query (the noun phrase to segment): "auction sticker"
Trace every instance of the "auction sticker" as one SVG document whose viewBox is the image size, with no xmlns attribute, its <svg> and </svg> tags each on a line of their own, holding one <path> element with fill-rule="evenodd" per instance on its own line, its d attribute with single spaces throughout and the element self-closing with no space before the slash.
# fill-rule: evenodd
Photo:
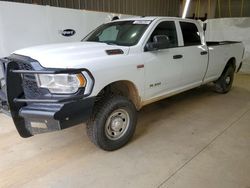
<svg viewBox="0 0 250 188">
<path fill-rule="evenodd" d="M 151 21 L 147 20 L 137 20 L 132 23 L 134 24 L 140 24 L 147 25 L 151 23 Z"/>
</svg>

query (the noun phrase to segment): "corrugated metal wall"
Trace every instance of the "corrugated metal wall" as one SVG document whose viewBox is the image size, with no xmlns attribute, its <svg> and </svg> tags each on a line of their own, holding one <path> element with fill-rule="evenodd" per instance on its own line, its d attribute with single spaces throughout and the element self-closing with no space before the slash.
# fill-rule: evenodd
<svg viewBox="0 0 250 188">
<path fill-rule="evenodd" d="M 127 14 L 137 15 L 144 16 L 179 16 L 179 0 L 13 0 L 12 2 L 32 3 L 42 5 L 49 5 L 53 6 L 70 8 L 79 9 L 83 9 L 99 11 L 108 12 Z"/>
<path fill-rule="evenodd" d="M 217 4 L 215 17 L 219 18 L 220 17 L 249 17 L 250 15 L 250 0 L 217 0 L 216 4 Z"/>
<path fill-rule="evenodd" d="M 188 13 L 188 17 L 192 17 L 193 14 L 195 14 L 195 17 L 203 17 L 206 13 L 208 14 L 208 18 L 212 18 L 231 17 L 250 17 L 250 0 L 191 0 L 190 7 Z M 182 7 L 181 9 L 183 9 L 185 0 L 180 0 Z"/>
</svg>

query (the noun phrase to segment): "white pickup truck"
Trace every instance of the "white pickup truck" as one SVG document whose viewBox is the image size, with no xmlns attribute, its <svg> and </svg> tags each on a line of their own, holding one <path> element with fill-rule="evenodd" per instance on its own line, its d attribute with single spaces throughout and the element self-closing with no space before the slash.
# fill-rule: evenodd
<svg viewBox="0 0 250 188">
<path fill-rule="evenodd" d="M 1 70 L 4 76 L 1 80 L 0 96 L 2 109 L 10 112 L 17 130 L 22 137 L 29 137 L 36 134 L 59 130 L 73 126 L 83 122 L 87 123 L 87 133 L 93 143 L 105 150 L 114 150 L 123 146 L 131 139 L 136 127 L 137 113 L 143 106 L 187 90 L 212 82 L 216 92 L 221 93 L 227 93 L 231 88 L 235 72 L 239 71 L 244 53 L 244 45 L 240 42 L 225 41 L 215 42 L 206 42 L 203 28 L 199 22 L 193 20 L 167 17 L 142 17 L 129 19 L 117 20 L 100 26 L 84 38 L 81 42 L 47 45 L 18 50 L 8 57 L 1 59 Z"/>
</svg>

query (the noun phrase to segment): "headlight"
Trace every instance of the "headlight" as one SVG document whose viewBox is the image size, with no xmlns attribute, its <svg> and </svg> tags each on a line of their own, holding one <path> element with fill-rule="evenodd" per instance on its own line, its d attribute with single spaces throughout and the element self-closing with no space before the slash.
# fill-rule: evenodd
<svg viewBox="0 0 250 188">
<path fill-rule="evenodd" d="M 77 92 L 80 87 L 85 87 L 86 83 L 86 81 L 83 75 L 81 74 L 37 74 L 36 76 L 38 87 L 45 88 L 47 88 L 51 93 L 66 94 L 72 94 L 76 92 Z"/>
</svg>

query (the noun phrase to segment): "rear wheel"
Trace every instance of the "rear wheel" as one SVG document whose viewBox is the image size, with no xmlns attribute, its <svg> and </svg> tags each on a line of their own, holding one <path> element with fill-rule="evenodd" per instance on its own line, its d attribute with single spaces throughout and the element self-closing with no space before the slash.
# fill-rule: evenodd
<svg viewBox="0 0 250 188">
<path fill-rule="evenodd" d="M 229 92 L 231 88 L 233 83 L 234 77 L 235 68 L 231 65 L 226 68 L 226 69 L 217 81 L 214 82 L 215 86 L 215 91 L 218 93 L 225 93 Z"/>
<path fill-rule="evenodd" d="M 87 133 L 92 142 L 101 148 L 110 151 L 118 149 L 125 145 L 132 137 L 135 131 L 137 119 L 137 112 L 133 103 L 125 97 L 119 96 L 114 96 L 99 103 L 99 108 L 97 104 L 97 106 L 94 110 L 93 116 L 87 123 Z"/>
</svg>

